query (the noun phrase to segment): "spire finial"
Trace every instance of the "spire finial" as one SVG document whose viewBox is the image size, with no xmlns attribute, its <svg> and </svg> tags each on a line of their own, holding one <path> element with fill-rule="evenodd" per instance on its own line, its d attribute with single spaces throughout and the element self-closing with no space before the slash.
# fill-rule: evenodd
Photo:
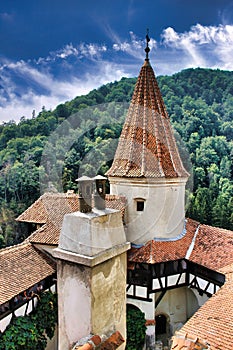
<svg viewBox="0 0 233 350">
<path fill-rule="evenodd" d="M 148 44 L 150 40 L 149 33 L 149 29 L 147 29 L 146 40 L 146 46 L 145 50 L 146 54 L 146 60 L 149 61 L 149 57 L 148 57 L 150 50 L 149 46 L 148 45 Z"/>
</svg>

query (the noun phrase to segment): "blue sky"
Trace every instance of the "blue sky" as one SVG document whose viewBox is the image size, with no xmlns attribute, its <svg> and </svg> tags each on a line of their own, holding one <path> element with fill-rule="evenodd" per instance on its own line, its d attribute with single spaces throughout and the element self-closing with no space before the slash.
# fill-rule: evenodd
<svg viewBox="0 0 233 350">
<path fill-rule="evenodd" d="M 118 80 L 123 76 L 137 76 L 145 56 L 144 52 L 146 28 L 150 30 L 151 42 L 150 61 L 157 75 L 174 73 L 189 67 L 203 67 L 233 70 L 233 1 L 223 0 L 111 0 L 65 0 L 8 0 L 0 3 L 0 123 L 11 119 L 18 120 L 22 116 L 30 118 L 34 109 L 38 113 L 44 105 L 46 109 L 53 109 L 56 105 L 100 86 L 110 81 Z"/>
</svg>

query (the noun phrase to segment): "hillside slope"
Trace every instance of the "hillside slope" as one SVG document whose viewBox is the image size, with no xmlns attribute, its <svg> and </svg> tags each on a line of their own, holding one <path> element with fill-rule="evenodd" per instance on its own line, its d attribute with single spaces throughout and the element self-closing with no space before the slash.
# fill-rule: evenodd
<svg viewBox="0 0 233 350">
<path fill-rule="evenodd" d="M 122 125 L 135 84 L 137 78 L 123 78 L 118 82 L 110 83 L 92 91 L 88 94 L 59 105 L 52 111 L 47 111 L 44 107 L 37 117 L 30 119 L 22 118 L 18 124 L 13 121 L 0 125 L 0 246 L 8 245 L 22 240 L 27 234 L 25 228 L 18 227 L 13 218 L 20 213 L 38 197 L 42 191 L 53 188 L 63 192 L 69 189 L 77 189 L 75 179 L 82 174 L 93 175 L 98 171 L 103 174 L 110 166 Z M 184 162 L 193 175 L 190 180 L 187 192 L 187 215 L 202 222 L 226 228 L 233 229 L 233 167 L 232 163 L 233 147 L 233 72 L 198 68 L 185 70 L 171 76 L 159 76 L 158 80 L 165 103 L 172 122 Z"/>
</svg>

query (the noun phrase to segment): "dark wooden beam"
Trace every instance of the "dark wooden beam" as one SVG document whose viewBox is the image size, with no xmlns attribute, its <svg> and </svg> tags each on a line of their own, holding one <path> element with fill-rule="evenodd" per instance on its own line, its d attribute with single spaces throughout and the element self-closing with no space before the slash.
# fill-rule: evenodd
<svg viewBox="0 0 233 350">
<path fill-rule="evenodd" d="M 142 297 L 134 295 L 128 295 L 127 293 L 126 297 L 127 295 L 127 298 L 139 300 L 144 301 L 151 302 L 154 300 L 151 298 Z"/>
<path fill-rule="evenodd" d="M 155 303 L 155 310 L 159 304 L 166 293 L 167 290 L 163 290 L 160 294 L 158 298 Z"/>
</svg>

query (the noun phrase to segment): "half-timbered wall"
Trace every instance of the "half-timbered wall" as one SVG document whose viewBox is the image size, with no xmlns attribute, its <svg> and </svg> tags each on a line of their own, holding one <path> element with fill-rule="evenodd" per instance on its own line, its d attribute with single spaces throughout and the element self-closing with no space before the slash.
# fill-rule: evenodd
<svg viewBox="0 0 233 350">
<path fill-rule="evenodd" d="M 13 315 L 17 317 L 22 316 L 28 315 L 35 308 L 37 304 L 39 295 L 46 290 L 50 290 L 54 292 L 56 291 L 55 275 L 47 278 L 39 282 L 35 285 L 30 288 L 31 289 L 26 290 L 13 298 L 6 303 L 0 305 L 0 331 L 3 332 L 6 328 L 12 319 Z"/>
</svg>

